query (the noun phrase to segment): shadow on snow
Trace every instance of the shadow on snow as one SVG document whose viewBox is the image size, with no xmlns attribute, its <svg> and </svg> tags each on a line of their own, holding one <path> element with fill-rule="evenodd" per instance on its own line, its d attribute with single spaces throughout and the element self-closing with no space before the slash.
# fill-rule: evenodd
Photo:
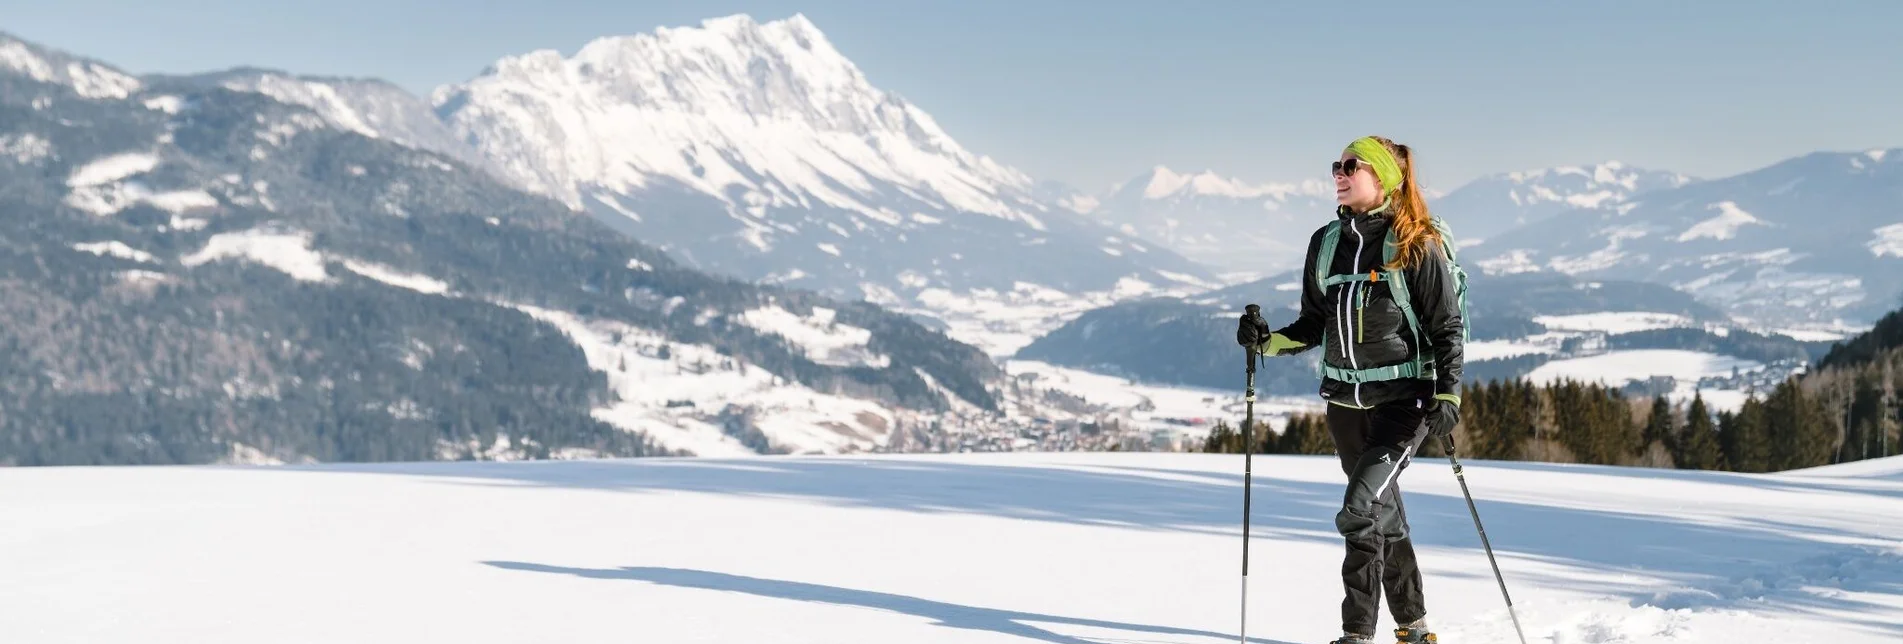
<svg viewBox="0 0 1903 644">
<path fill-rule="evenodd" d="M 1107 641 L 1129 641 L 1068 636 L 1032 625 L 1036 623 L 1061 624 L 1163 635 L 1181 635 L 1228 639 L 1235 635 L 1192 629 L 1060 616 L 947 603 L 912 596 L 792 581 L 769 579 L 710 571 L 659 567 L 627 567 L 607 569 L 572 568 L 520 562 L 488 561 L 486 565 L 511 570 L 574 575 L 585 578 L 641 581 L 674 587 L 743 593 L 763 597 L 823 603 L 893 611 L 932 620 L 934 624 L 959 629 L 988 631 L 1056 644 L 1101 644 Z M 1251 637 L 1248 641 L 1266 644 L 1294 644 L 1289 642 Z"/>
<path fill-rule="evenodd" d="M 1233 473 L 1094 465 L 1078 469 L 1032 465 L 962 463 L 939 460 L 778 457 L 734 459 L 668 458 L 562 462 L 339 464 L 294 468 L 321 472 L 350 471 L 496 481 L 500 484 L 640 492 L 686 492 L 801 499 L 847 507 L 866 507 L 929 513 L 961 513 L 1120 528 L 1241 536 L 1241 463 Z M 1844 584 L 1845 590 L 1893 588 L 1903 569 L 1896 556 L 1870 560 L 1862 551 L 1829 542 L 1844 539 L 1896 538 L 1753 516 L 1718 525 L 1673 517 L 1476 498 L 1476 504 L 1509 586 L 1526 581 L 1620 597 L 1638 603 L 1684 603 L 1683 597 L 1661 596 L 1646 577 L 1711 593 L 1691 606 L 1751 602 L 1753 610 L 1828 613 L 1847 611 L 1881 614 L 1885 608 L 1859 600 L 1762 586 L 1751 582 L 1778 576 L 1822 557 L 1875 561 L 1887 569 L 1869 580 L 1824 578 L 1823 585 Z M 1339 544 L 1333 525 L 1343 486 L 1272 478 L 1276 459 L 1322 457 L 1257 456 L 1251 535 L 1259 539 Z M 1462 496 L 1407 491 L 1406 505 L 1416 546 L 1478 550 L 1481 544 Z M 1591 473 L 1692 479 L 1717 485 L 1857 494 L 1839 482 L 1650 470 L 1595 468 Z M 1516 558 L 1636 575 L 1632 582 L 1596 581 L 1512 570 Z M 1487 469 L 1562 470 L 1560 465 L 1463 460 L 1476 495 L 1485 490 Z M 1397 484 L 1426 475 L 1452 477 L 1444 460 L 1426 458 L 1412 465 Z M 652 568 L 614 575 L 655 575 L 674 580 L 707 580 L 720 573 L 658 572 Z M 1903 634 L 1903 625 L 1874 617 L 1861 623 L 1888 634 Z M 749 588 L 783 590 L 798 582 L 737 581 Z M 1491 578 L 1485 567 L 1466 573 Z"/>
</svg>

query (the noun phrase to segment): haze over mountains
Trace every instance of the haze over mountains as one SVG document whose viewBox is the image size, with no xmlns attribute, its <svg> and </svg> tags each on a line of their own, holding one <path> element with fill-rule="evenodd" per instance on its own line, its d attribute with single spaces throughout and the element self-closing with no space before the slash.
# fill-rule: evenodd
<svg viewBox="0 0 1903 644">
<path fill-rule="evenodd" d="M 1101 191 L 1038 180 L 958 143 L 922 108 L 876 86 L 803 15 L 764 22 L 740 14 L 642 34 L 607 36 L 582 44 L 571 57 L 546 49 L 497 60 L 470 79 L 417 98 L 378 80 L 297 77 L 249 68 L 195 78 L 311 106 L 339 127 L 449 154 L 490 170 L 509 183 L 591 212 L 692 266 L 752 281 L 780 283 L 927 315 L 995 354 L 1006 354 L 1080 311 L 1134 295 L 1182 295 L 1294 268 L 1303 238 L 1334 206 L 1326 175 L 1289 182 L 1258 182 L 1158 166 Z M 1831 321 L 1867 324 L 1896 302 L 1902 285 L 1883 279 L 1896 217 L 1880 205 L 1896 194 L 1895 157 L 1879 151 L 1836 153 L 1838 161 L 1785 164 L 1732 178 L 1702 178 L 1617 162 L 1497 173 L 1447 191 L 1429 190 L 1430 201 L 1489 272 L 1548 270 L 1580 276 L 1640 279 L 1700 291 L 1691 294 L 1768 327 Z M 1716 216 L 1810 222 L 1821 237 L 1845 239 L 1847 254 L 1812 246 L 1786 248 L 1767 238 L 1713 234 L 1684 237 L 1691 224 L 1658 212 L 1660 198 Z M 1671 228 L 1672 246 L 1626 251 L 1639 229 Z M 1779 305 L 1772 294 L 1820 282 L 1835 295 Z M 1752 201 L 1763 212 L 1714 209 Z M 1868 175 L 1838 186 L 1836 170 Z"/>
</svg>

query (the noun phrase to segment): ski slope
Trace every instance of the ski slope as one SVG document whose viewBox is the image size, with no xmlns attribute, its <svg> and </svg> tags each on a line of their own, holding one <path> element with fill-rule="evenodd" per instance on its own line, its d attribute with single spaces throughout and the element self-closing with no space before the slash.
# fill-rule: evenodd
<svg viewBox="0 0 1903 644">
<path fill-rule="evenodd" d="M 984 454 L 363 465 L 0 469 L 0 641 L 18 644 L 85 642 L 193 643 L 634 642 L 673 643 L 1216 643 L 1238 641 L 1242 456 L 1174 453 L 988 453 Z M 1903 632 L 1903 459 L 1778 476 L 1467 461 L 1466 472 L 1530 643 L 1634 642 L 1895 642 Z M 1248 627 L 1251 642 L 1319 644 L 1337 636 L 1341 546 L 1331 524 L 1343 477 L 1330 457 L 1256 456 Z M 1458 487 L 1445 459 L 1422 459 L 1401 477 L 1424 571 L 1431 623 L 1447 644 L 1517 641 Z"/>
</svg>

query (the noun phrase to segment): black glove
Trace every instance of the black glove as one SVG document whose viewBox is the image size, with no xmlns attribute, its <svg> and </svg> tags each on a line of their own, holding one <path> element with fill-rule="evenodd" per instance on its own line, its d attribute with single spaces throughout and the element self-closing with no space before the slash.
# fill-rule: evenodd
<svg viewBox="0 0 1903 644">
<path fill-rule="evenodd" d="M 1430 401 L 1431 405 L 1428 410 L 1427 421 L 1430 435 L 1436 438 L 1442 438 L 1450 435 L 1460 420 L 1459 402 L 1457 398 L 1450 400 L 1438 396 Z"/>
<path fill-rule="evenodd" d="M 1270 336 L 1271 330 L 1267 322 L 1260 314 L 1259 305 L 1251 304 L 1246 307 L 1246 311 L 1239 320 L 1237 331 L 1237 340 L 1240 345 L 1247 347 L 1257 347 Z"/>
</svg>

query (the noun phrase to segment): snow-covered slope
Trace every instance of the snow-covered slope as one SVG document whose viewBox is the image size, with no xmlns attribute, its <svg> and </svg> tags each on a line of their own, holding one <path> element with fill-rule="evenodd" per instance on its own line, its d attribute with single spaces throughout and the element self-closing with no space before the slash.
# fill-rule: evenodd
<svg viewBox="0 0 1903 644">
<path fill-rule="evenodd" d="M 0 487 L 33 493 L 0 495 L 0 570 L 0 630 L 9 642 L 250 642 L 260 638 L 360 642 L 667 642 L 823 644 L 842 642 L 1219 644 L 1238 641 L 1243 457 L 1206 454 L 1074 453 L 424 464 L 292 467 L 0 469 Z M 1903 637 L 1903 477 L 1891 459 L 1773 476 L 1463 460 L 1466 481 L 1529 643 L 1891 643 Z M 1338 636 L 1341 543 L 1332 526 L 1344 479 L 1333 456 L 1254 456 L 1247 632 L 1259 644 L 1319 643 Z M 1433 628 L 1445 643 L 1519 643 L 1457 480 L 1443 458 L 1421 458 L 1400 476 Z M 1381 636 L 1393 626 L 1383 607 Z"/>
<path fill-rule="evenodd" d="M 1160 165 L 1137 177 L 1113 187 L 1104 195 L 1079 200 L 1096 206 L 1088 213 L 1128 234 L 1153 241 L 1241 280 L 1300 266 L 1309 232 L 1332 216 L 1335 206 L 1333 186 L 1321 178 L 1298 183 L 1253 184 L 1207 171 L 1183 174 Z"/>
<path fill-rule="evenodd" d="M 988 301 L 1025 283 L 1073 297 L 1114 294 L 1127 277 L 1161 289 L 1202 287 L 1213 278 L 1195 263 L 1038 199 L 1031 177 L 961 146 L 923 109 L 877 87 L 803 15 L 762 23 L 739 14 L 704 21 L 702 25 L 593 40 L 568 57 L 548 49 L 502 59 L 467 83 L 440 88 L 430 97 L 442 120 L 517 183 L 589 211 L 694 266 L 750 279 L 776 282 L 991 324 L 1016 325 L 958 305 L 967 298 Z M 1061 320 L 1036 320 L 1028 332 L 1053 326 Z M 986 346 L 1006 353 L 1012 346 Z"/>
<path fill-rule="evenodd" d="M 1463 244 L 1478 243 L 1513 228 L 1538 221 L 1574 208 L 1618 208 L 1637 195 L 1654 190 L 1682 186 L 1694 179 L 1678 173 L 1633 167 L 1618 161 L 1608 161 L 1591 166 L 1570 166 L 1494 174 L 1474 180 L 1440 198 L 1430 200 L 1430 208 L 1448 221 Z"/>
<path fill-rule="evenodd" d="M 1903 254 L 1892 252 L 1903 201 L 1903 150 L 1874 150 L 1866 152 L 1818 152 L 1735 176 L 1645 192 L 1613 207 L 1579 208 L 1539 224 L 1511 230 L 1468 252 L 1466 260 L 1491 274 L 1548 269 L 1588 278 L 1624 278 L 1669 284 L 1761 328 L 1785 328 L 1867 322 L 1895 307 L 1903 287 Z"/>
<path fill-rule="evenodd" d="M 0 73 L 17 74 L 38 82 L 61 86 L 86 99 L 103 100 L 125 99 L 144 85 L 139 79 L 99 62 L 46 48 L 18 38 L 4 31 L 0 31 Z M 32 107 L 43 110 L 49 103 L 37 100 Z"/>
<path fill-rule="evenodd" d="M 977 425 L 1000 434 L 1002 370 L 981 352 L 876 305 L 720 278 L 691 268 L 582 214 L 396 137 L 406 131 L 327 84 L 247 74 L 142 78 L 124 98 L 87 96 L 59 77 L 32 71 L 55 63 L 104 78 L 121 72 L 17 41 L 0 39 L 7 52 L 30 52 L 38 63 L 0 70 L 0 209 L 0 361 L 0 437 L 0 464 L 494 459 L 653 454 L 662 449 L 705 454 L 912 449 Z"/>
<path fill-rule="evenodd" d="M 282 71 L 247 67 L 175 79 L 191 83 L 264 94 L 282 102 L 308 107 L 324 118 L 332 126 L 367 136 L 444 154 L 506 180 L 509 176 L 496 170 L 469 145 L 461 140 L 436 116 L 429 102 L 383 80 L 293 75 Z"/>
</svg>

